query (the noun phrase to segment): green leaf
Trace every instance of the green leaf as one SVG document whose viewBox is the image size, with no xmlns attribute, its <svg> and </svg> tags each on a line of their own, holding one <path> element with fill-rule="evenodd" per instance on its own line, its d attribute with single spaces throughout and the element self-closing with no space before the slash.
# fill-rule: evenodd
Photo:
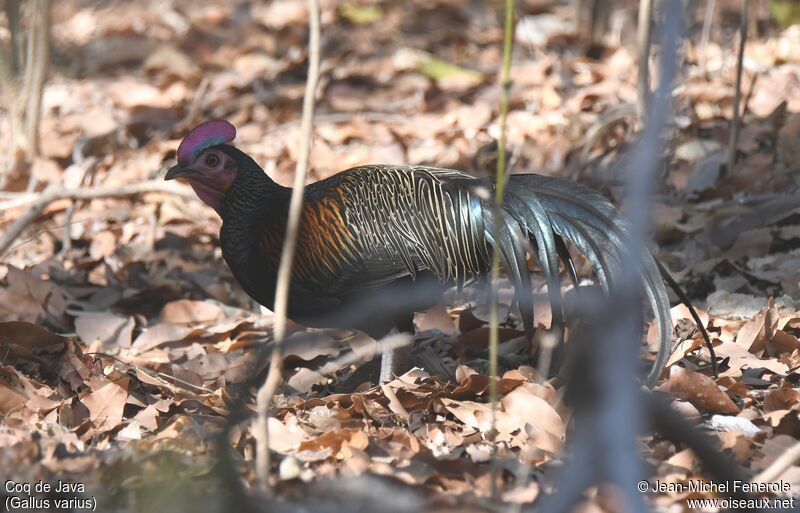
<svg viewBox="0 0 800 513">
<path fill-rule="evenodd" d="M 435 80 L 441 80 L 457 76 L 461 76 L 476 84 L 481 82 L 483 78 L 482 74 L 473 70 L 466 69 L 440 59 L 434 56 L 427 56 L 417 61 L 417 68 L 425 75 Z"/>
<path fill-rule="evenodd" d="M 379 20 L 383 17 L 383 11 L 379 6 L 365 5 L 360 5 L 352 3 L 348 3 L 341 6 L 338 11 L 339 16 L 356 25 L 365 25 L 373 23 Z"/>
<path fill-rule="evenodd" d="M 800 22 L 800 4 L 795 0 L 770 0 L 769 4 L 772 15 L 777 24 L 783 28 L 788 27 L 796 23 Z"/>
</svg>

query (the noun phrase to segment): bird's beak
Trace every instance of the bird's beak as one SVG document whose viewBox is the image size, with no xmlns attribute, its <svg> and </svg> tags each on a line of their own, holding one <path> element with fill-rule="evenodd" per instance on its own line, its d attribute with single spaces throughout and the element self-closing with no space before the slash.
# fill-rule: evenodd
<svg viewBox="0 0 800 513">
<path fill-rule="evenodd" d="M 195 173 L 194 169 L 177 164 L 168 170 L 165 176 L 164 180 L 171 180 L 188 177 L 190 175 Z"/>
</svg>

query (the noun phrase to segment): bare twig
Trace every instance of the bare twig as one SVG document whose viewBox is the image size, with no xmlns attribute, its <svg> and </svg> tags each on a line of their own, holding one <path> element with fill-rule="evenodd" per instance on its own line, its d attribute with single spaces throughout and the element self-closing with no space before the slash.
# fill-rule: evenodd
<svg viewBox="0 0 800 513">
<path fill-rule="evenodd" d="M 24 128 L 29 147 L 29 158 L 39 153 L 39 124 L 42 96 L 48 66 L 49 54 L 50 0 L 33 0 L 32 9 L 31 29 L 27 47 L 27 55 L 24 81 L 23 86 L 26 96 L 25 124 Z"/>
<path fill-rule="evenodd" d="M 727 169 L 728 173 L 732 173 L 736 160 L 736 151 L 738 143 L 741 122 L 740 117 L 741 89 L 742 85 L 743 65 L 744 52 L 747 38 L 748 22 L 748 0 L 741 0 L 740 29 L 740 44 L 737 57 L 735 93 L 733 109 L 733 117 L 731 134 L 729 146 L 728 163 Z"/>
<path fill-rule="evenodd" d="M 267 420 L 272 399 L 282 378 L 282 344 L 285 334 L 288 309 L 288 298 L 292 267 L 301 213 L 310 152 L 316 91 L 319 77 L 320 53 L 320 9 L 318 0 L 308 0 L 309 20 L 308 72 L 303 104 L 301 131 L 301 147 L 295 173 L 286 231 L 276 285 L 274 333 L 275 341 L 267 377 L 257 394 L 257 418 L 254 428 L 257 440 L 256 461 L 256 470 L 259 486 L 266 490 L 269 483 L 270 456 L 269 449 L 269 437 Z"/>
<path fill-rule="evenodd" d="M 649 63 L 651 43 L 651 28 L 653 7 L 652 0 L 640 0 L 638 24 L 638 40 L 639 54 L 638 77 L 638 97 L 637 108 L 640 121 L 644 120 L 646 115 L 646 110 L 649 93 Z"/>
<path fill-rule="evenodd" d="M 195 125 L 195 121 L 201 111 L 206 99 L 206 96 L 210 87 L 211 82 L 208 77 L 204 77 L 195 91 L 190 103 L 186 116 L 178 124 L 179 129 L 187 128 Z"/>
<path fill-rule="evenodd" d="M 706 6 L 703 24 L 700 46 L 700 57 L 699 66 L 701 74 L 706 72 L 707 55 L 711 29 L 715 8 L 716 0 L 708 0 Z"/>
<path fill-rule="evenodd" d="M 11 38 L 9 49 L 0 48 L 0 89 L 2 89 L 4 106 L 8 113 L 10 132 L 10 153 L 0 174 L 0 189 L 23 178 L 23 170 L 38 153 L 39 140 L 39 123 L 42 94 L 48 66 L 49 54 L 50 0 L 31 0 L 30 16 L 26 39 L 23 35 L 19 0 L 7 0 L 6 10 Z"/>
<path fill-rule="evenodd" d="M 701 462 L 704 470 L 713 480 L 719 483 L 731 483 L 737 481 L 743 482 L 747 480 L 746 471 L 730 455 L 718 451 L 718 445 L 713 437 L 699 429 L 671 407 L 668 401 L 661 397 L 659 393 L 644 393 L 644 403 L 646 407 L 650 424 L 652 428 L 674 442 L 684 444 L 696 455 Z M 730 494 L 737 499 L 748 500 L 753 498 L 739 488 L 733 487 Z"/>
<path fill-rule="evenodd" d="M 68 208 L 65 216 L 64 227 L 64 231 L 61 252 L 65 253 L 71 250 L 72 244 L 72 239 L 71 237 L 72 229 L 71 225 L 73 216 L 75 211 L 79 205 L 79 201 L 73 201 Z M 84 162 L 84 172 L 80 184 L 80 188 L 84 187 L 95 170 L 98 160 L 96 157 L 91 157 L 88 161 Z"/>
<path fill-rule="evenodd" d="M 506 133 L 509 104 L 509 95 L 511 84 L 510 73 L 513 45 L 515 0 L 506 0 L 503 47 L 503 60 L 501 74 L 500 120 L 500 131 L 498 141 L 498 153 L 495 183 L 495 208 L 501 209 L 504 201 L 506 165 Z M 493 251 L 490 275 L 489 363 L 489 374 L 491 378 L 489 388 L 489 397 L 492 408 L 491 412 L 492 434 L 496 431 L 496 411 L 498 400 L 498 395 L 496 379 L 498 372 L 499 323 L 498 314 L 497 291 L 500 269 L 500 251 Z M 491 486 L 493 498 L 497 496 L 497 483 L 500 470 L 497 459 L 493 457 Z M 495 236 L 495 241 L 500 239 Z"/>
<path fill-rule="evenodd" d="M 147 193 L 166 193 L 178 195 L 188 199 L 195 199 L 196 196 L 184 187 L 158 180 L 154 180 L 134 184 L 112 187 L 97 187 L 85 189 L 67 189 L 59 184 L 53 184 L 47 187 L 42 193 L 35 195 L 26 195 L 25 202 L 20 204 L 18 200 L 11 200 L 18 206 L 29 204 L 27 211 L 13 222 L 5 231 L 0 239 L 0 259 L 4 256 L 6 252 L 26 227 L 36 220 L 43 211 L 53 202 L 64 199 L 69 199 L 74 201 L 132 196 Z M 0 211 L 5 207 L 0 204 Z"/>
<path fill-rule="evenodd" d="M 24 57 L 23 50 L 23 41 L 21 35 L 21 25 L 20 8 L 21 0 L 7 0 L 6 7 L 6 13 L 8 20 L 10 32 L 10 40 L 9 62 L 10 68 L 7 72 L 9 77 L 19 73 L 21 68 Z"/>
<path fill-rule="evenodd" d="M 540 384 L 546 381 L 548 376 L 549 375 L 553 357 L 553 353 L 559 342 L 557 337 L 551 333 L 546 333 L 542 338 L 540 345 L 540 351 L 537 369 L 536 382 Z"/>
<path fill-rule="evenodd" d="M 755 476 L 752 481 L 754 483 L 763 483 L 774 482 L 781 474 L 792 466 L 800 462 L 800 443 L 797 443 L 782 454 L 765 469 Z"/>
</svg>

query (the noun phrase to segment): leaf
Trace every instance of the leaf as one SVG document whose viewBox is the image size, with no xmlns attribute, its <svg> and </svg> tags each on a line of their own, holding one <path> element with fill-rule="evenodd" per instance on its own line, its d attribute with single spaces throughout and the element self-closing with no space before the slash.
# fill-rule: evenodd
<svg viewBox="0 0 800 513">
<path fill-rule="evenodd" d="M 451 399 L 443 398 L 442 402 L 446 409 L 465 425 L 483 432 L 488 432 L 491 428 L 491 405 L 470 401 L 456 401 Z"/>
<path fill-rule="evenodd" d="M 748 419 L 742 417 L 738 417 L 721 415 L 713 415 L 708 425 L 712 430 L 727 432 L 737 432 L 749 437 L 755 436 L 762 431 Z"/>
<path fill-rule="evenodd" d="M 764 398 L 763 405 L 765 411 L 789 410 L 797 407 L 800 402 L 800 390 L 793 388 L 780 388 L 769 391 Z"/>
<path fill-rule="evenodd" d="M 90 418 L 99 432 L 108 431 L 115 428 L 121 423 L 123 416 L 123 412 L 128 396 L 128 388 L 131 378 L 125 377 L 116 381 L 112 381 L 103 386 L 82 398 L 81 401 L 88 409 L 90 413 Z"/>
<path fill-rule="evenodd" d="M 163 307 L 159 316 L 160 322 L 165 322 L 177 324 L 193 324 L 210 323 L 218 320 L 224 317 L 224 313 L 220 307 L 209 302 L 182 299 L 168 303 Z"/>
<path fill-rule="evenodd" d="M 435 80 L 440 81 L 456 78 L 460 78 L 473 85 L 480 83 L 483 79 L 482 74 L 476 71 L 470 70 L 445 61 L 433 55 L 427 54 L 417 62 L 417 69 L 422 73 Z"/>
<path fill-rule="evenodd" d="M 667 390 L 679 398 L 689 402 L 702 411 L 727 414 L 734 414 L 739 412 L 739 408 L 735 404 L 711 378 L 700 373 L 677 366 L 670 367 L 669 381 L 666 385 Z"/>
<path fill-rule="evenodd" d="M 722 149 L 705 157 L 697 162 L 693 173 L 689 178 L 684 191 L 689 197 L 693 197 L 714 187 L 720 178 L 723 167 L 727 161 L 728 149 Z"/>
<path fill-rule="evenodd" d="M 560 35 L 570 34 L 573 30 L 572 25 L 562 17 L 552 14 L 546 13 L 533 16 L 526 16 L 521 19 L 517 25 L 516 30 L 516 39 L 522 43 L 537 46 L 545 46 L 553 38 Z"/>
<path fill-rule="evenodd" d="M 9 357 L 24 358 L 30 360 L 39 360 L 35 355 L 37 350 L 47 349 L 52 350 L 54 346 L 64 345 L 67 339 L 35 324 L 21 321 L 0 323 L 0 358 L 6 361 Z"/>
<path fill-rule="evenodd" d="M 6 415 L 16 410 L 26 403 L 30 396 L 30 392 L 26 390 L 22 377 L 12 367 L 0 366 L 0 413 Z"/>
<path fill-rule="evenodd" d="M 750 353 L 758 355 L 765 349 L 767 341 L 771 339 L 775 331 L 778 319 L 777 310 L 774 304 L 774 299 L 770 297 L 766 308 L 762 309 L 755 317 L 741 328 L 736 339 L 737 344 L 747 349 Z"/>
<path fill-rule="evenodd" d="M 369 444 L 369 440 L 364 432 L 359 429 L 348 429 L 350 428 L 327 433 L 315 438 L 301 442 L 296 453 L 296 457 L 302 461 L 318 461 L 326 459 L 330 457 L 338 459 L 343 459 L 349 455 L 348 447 L 353 447 L 360 450 L 366 449 Z"/>
<path fill-rule="evenodd" d="M 527 384 L 523 384 L 506 395 L 501 401 L 504 411 L 508 414 L 516 418 L 521 422 L 527 423 L 536 429 L 544 431 L 558 438 L 563 440 L 567 428 L 561 417 L 551 404 L 541 397 L 537 395 L 538 391 L 533 387 L 529 388 Z"/>
<path fill-rule="evenodd" d="M 361 5 L 353 3 L 348 3 L 339 7 L 338 12 L 339 15 L 355 25 L 367 25 L 375 22 L 379 20 L 383 17 L 383 11 L 380 7 L 372 5 Z"/>
<path fill-rule="evenodd" d="M 80 339 L 87 345 L 96 343 L 101 345 L 106 352 L 111 350 L 130 347 L 133 330 L 135 323 L 133 317 L 124 317 L 108 312 L 87 312 L 78 316 L 75 320 L 75 329 Z"/>
<path fill-rule="evenodd" d="M 150 327 L 141 333 L 132 344 L 132 349 L 137 353 L 141 353 L 159 346 L 165 343 L 182 340 L 193 331 L 188 328 L 165 322 L 166 323 L 159 323 Z"/>
</svg>

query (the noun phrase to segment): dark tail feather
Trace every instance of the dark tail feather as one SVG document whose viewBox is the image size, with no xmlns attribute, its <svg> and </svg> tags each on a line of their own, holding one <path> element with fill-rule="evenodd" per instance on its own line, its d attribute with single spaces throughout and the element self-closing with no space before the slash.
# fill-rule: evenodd
<svg viewBox="0 0 800 513">
<path fill-rule="evenodd" d="M 715 351 L 711 342 L 709 335 L 698 314 L 685 292 L 670 274 L 669 272 L 659 260 L 655 259 L 656 264 L 664 280 L 676 294 L 681 302 L 687 307 L 700 332 L 706 346 L 709 351 L 713 374 L 715 378 L 719 378 L 718 368 Z"/>
<path fill-rule="evenodd" d="M 533 297 L 531 288 L 530 275 L 528 271 L 526 254 L 522 240 L 522 235 L 514 219 L 505 212 L 496 210 L 490 205 L 484 205 L 485 236 L 495 251 L 499 251 L 501 261 L 515 287 L 516 298 L 521 314 L 526 333 L 530 340 L 533 336 Z"/>
<path fill-rule="evenodd" d="M 537 246 L 537 256 L 548 286 L 548 293 L 550 297 L 552 316 L 552 328 L 561 339 L 563 333 L 564 323 L 563 308 L 556 242 L 556 235 L 550 227 L 549 215 L 545 207 L 535 198 L 521 198 L 513 194 L 508 194 L 503 208 L 516 220 L 517 230 L 521 226 L 524 232 Z M 526 215 L 517 215 L 523 211 Z"/>
<path fill-rule="evenodd" d="M 589 259 L 602 286 L 607 290 L 612 288 L 620 270 L 625 249 L 626 223 L 621 214 L 602 196 L 577 184 L 555 178 L 536 175 L 512 175 L 509 179 L 507 190 L 509 200 L 504 207 L 538 243 L 541 258 L 543 252 L 549 257 L 558 251 L 553 234 L 560 236 L 572 244 Z M 658 324 L 660 341 L 656 359 L 647 378 L 648 386 L 655 383 L 664 367 L 671 347 L 672 326 L 669 299 L 654 258 L 647 252 L 639 258 L 644 291 Z M 557 264 L 554 270 L 543 262 L 543 268 L 546 274 L 558 273 Z M 548 283 L 554 280 L 549 276 Z"/>
<path fill-rule="evenodd" d="M 574 263 L 574 262 L 564 241 L 561 236 L 556 236 L 556 249 L 561 260 L 567 270 L 574 288 L 578 289 L 579 283 Z"/>
</svg>

